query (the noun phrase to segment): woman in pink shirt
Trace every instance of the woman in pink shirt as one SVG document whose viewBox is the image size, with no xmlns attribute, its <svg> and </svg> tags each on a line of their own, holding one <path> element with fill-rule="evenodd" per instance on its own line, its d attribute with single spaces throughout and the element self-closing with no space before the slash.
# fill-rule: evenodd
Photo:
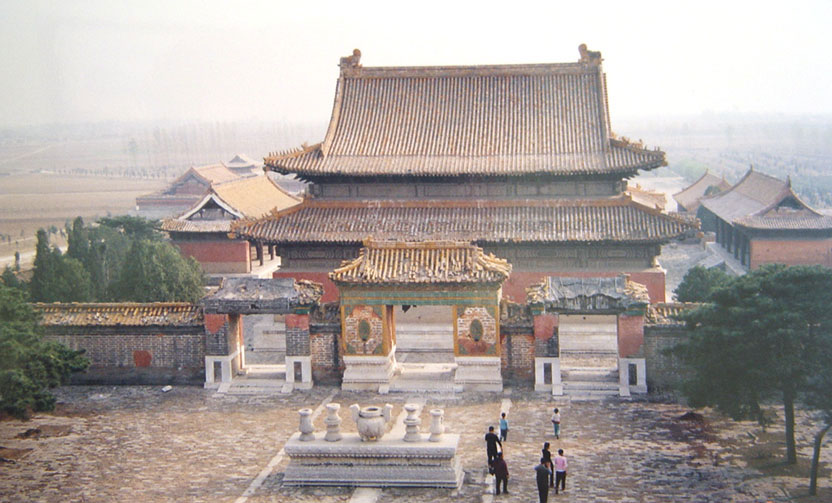
<svg viewBox="0 0 832 503">
<path fill-rule="evenodd" d="M 558 489 L 560 484 L 560 489 L 565 491 L 565 485 L 568 461 L 563 454 L 563 449 L 558 449 L 558 453 L 555 457 L 553 461 L 555 472 L 555 494 L 558 494 Z"/>
</svg>

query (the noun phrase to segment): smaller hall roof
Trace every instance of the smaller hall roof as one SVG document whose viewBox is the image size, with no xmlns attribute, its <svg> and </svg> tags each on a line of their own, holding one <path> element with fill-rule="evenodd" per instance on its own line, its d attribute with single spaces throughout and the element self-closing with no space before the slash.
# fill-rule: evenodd
<svg viewBox="0 0 832 503">
<path fill-rule="evenodd" d="M 374 241 L 369 239 L 364 241 L 358 258 L 344 262 L 341 266 L 329 274 L 330 279 L 337 284 L 370 284 L 374 285 L 393 284 L 452 284 L 501 283 L 507 279 L 511 271 L 511 266 L 506 260 L 500 259 L 491 254 L 485 254 L 481 248 L 467 242 L 447 241 L 404 242 L 398 241 Z"/>
<path fill-rule="evenodd" d="M 210 184 L 227 182 L 241 177 L 222 164 L 214 164 L 198 167 L 192 167 L 178 179 L 183 179 L 190 173 L 194 174 L 205 181 Z"/>
<path fill-rule="evenodd" d="M 751 229 L 766 230 L 832 230 L 832 217 L 822 215 L 804 203 L 793 191 L 789 180 L 783 181 L 771 176 L 750 169 L 743 178 L 727 191 L 701 199 L 701 206 L 726 222 Z"/>
<path fill-rule="evenodd" d="M 673 195 L 674 200 L 682 207 L 686 210 L 693 212 L 698 208 L 699 202 L 706 194 L 711 187 L 715 187 L 720 193 L 728 190 L 732 187 L 725 179 L 712 174 L 707 170 L 699 179 L 681 191 Z"/>
<path fill-rule="evenodd" d="M 237 219 L 255 219 L 265 216 L 273 211 L 280 211 L 300 203 L 301 199 L 288 193 L 266 175 L 260 175 L 251 177 L 239 178 L 228 182 L 212 185 L 209 193 L 187 211 L 177 218 L 167 219 L 162 222 L 162 230 L 173 232 L 229 232 L 231 228 L 231 221 Z M 233 218 L 212 220 L 195 218 L 203 208 L 210 205 L 219 206 Z"/>
<path fill-rule="evenodd" d="M 126 303 L 37 303 L 33 305 L 34 309 L 41 314 L 41 323 L 46 326 L 165 326 L 170 327 L 197 326 L 203 324 L 203 316 L 201 308 L 196 304 L 173 302 L 149 303 Z"/>
</svg>

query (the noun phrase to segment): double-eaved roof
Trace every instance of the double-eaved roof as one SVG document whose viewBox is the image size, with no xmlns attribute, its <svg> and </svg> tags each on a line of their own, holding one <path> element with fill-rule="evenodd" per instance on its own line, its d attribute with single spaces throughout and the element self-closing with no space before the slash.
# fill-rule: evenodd
<svg viewBox="0 0 832 503">
<path fill-rule="evenodd" d="M 507 279 L 511 271 L 511 266 L 506 260 L 500 259 L 491 254 L 485 254 L 482 249 L 468 242 L 450 241 L 425 241 L 415 242 L 393 241 L 377 241 L 369 239 L 364 241 L 358 257 L 344 262 L 341 266 L 329 274 L 330 279 L 337 284 L 364 284 L 383 285 L 422 284 L 426 283 L 439 284 L 501 283 Z"/>
<path fill-rule="evenodd" d="M 820 214 L 804 203 L 794 192 L 789 181 L 783 181 L 768 175 L 750 169 L 743 178 L 727 191 L 701 199 L 701 206 L 727 223 L 755 230 L 801 230 L 814 231 L 819 230 L 828 231 L 832 230 L 832 217 Z"/>
<path fill-rule="evenodd" d="M 285 174 L 295 174 L 307 179 L 335 175 L 352 177 L 403 176 L 434 177 L 461 176 L 578 175 L 610 174 L 631 175 L 640 169 L 652 169 L 665 164 L 665 153 L 615 138 L 610 129 L 605 75 L 600 66 L 600 58 L 586 58 L 582 54 L 581 61 L 573 63 L 485 66 L 406 67 L 361 67 L 356 57 L 343 58 L 330 125 L 324 140 L 319 144 L 289 152 L 275 153 L 265 159 L 266 167 Z"/>
<path fill-rule="evenodd" d="M 361 243 L 366 236 L 378 240 L 449 240 L 482 243 L 525 242 L 623 242 L 660 243 L 680 236 L 696 226 L 692 221 L 669 215 L 636 202 L 626 195 L 592 200 L 553 199 L 541 200 L 367 201 L 330 201 L 307 199 L 301 204 L 268 218 L 236 228 L 240 236 L 251 240 L 274 243 L 314 242 L 323 243 Z"/>
</svg>

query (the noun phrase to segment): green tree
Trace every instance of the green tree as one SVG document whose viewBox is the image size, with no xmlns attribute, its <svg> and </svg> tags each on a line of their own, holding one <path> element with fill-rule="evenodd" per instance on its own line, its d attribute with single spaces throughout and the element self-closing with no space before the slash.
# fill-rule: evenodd
<svg viewBox="0 0 832 503">
<path fill-rule="evenodd" d="M 36 302 L 83 302 L 91 300 L 91 284 L 89 275 L 80 261 L 68 256 L 63 256 L 57 247 L 49 248 L 47 233 L 41 228 L 37 233 L 36 253 L 32 278 L 30 285 L 30 298 Z"/>
<path fill-rule="evenodd" d="M 23 290 L 0 284 L 0 410 L 20 418 L 26 417 L 30 410 L 43 411 L 54 409 L 55 399 L 49 389 L 67 382 L 72 372 L 83 370 L 90 364 L 83 356 L 83 351 L 73 351 L 58 343 L 43 340 L 39 331 L 37 315 L 30 305 L 26 303 Z"/>
<path fill-rule="evenodd" d="M 0 283 L 1 283 L 9 287 L 25 290 L 26 285 L 22 280 L 18 278 L 12 268 L 7 265 L 0 276 Z"/>
<path fill-rule="evenodd" d="M 821 449 L 824 437 L 832 426 L 832 368 L 827 364 L 816 367 L 810 379 L 807 394 L 807 404 L 816 409 L 820 428 L 815 434 L 814 439 L 813 454 L 810 472 L 810 479 L 809 494 L 813 496 L 817 495 L 817 482 Z M 820 348 L 818 361 L 832 362 L 832 344 L 827 344 Z"/>
<path fill-rule="evenodd" d="M 146 302 L 157 301 L 176 301 L 197 302 L 203 295 L 204 279 L 199 264 L 191 258 L 185 259 L 170 243 L 142 240 L 137 240 L 132 243 L 119 277 L 113 286 L 112 297 L 124 301 Z"/>
<path fill-rule="evenodd" d="M 714 268 L 710 269 L 700 266 L 695 266 L 688 271 L 674 292 L 677 301 L 682 302 L 706 302 L 714 291 L 730 283 L 731 277 L 720 269 Z"/>
<path fill-rule="evenodd" d="M 103 226 L 119 230 L 128 236 L 134 239 L 161 240 L 163 234 L 157 229 L 158 222 L 139 217 L 123 215 L 114 217 L 107 217 L 99 219 L 98 223 Z"/>
<path fill-rule="evenodd" d="M 676 352 L 692 371 L 682 388 L 693 406 L 713 405 L 735 418 L 753 417 L 762 422 L 761 403 L 776 398 L 784 405 L 787 463 L 796 463 L 794 406 L 800 395 L 808 392 L 816 369 L 828 364 L 822 357 L 832 342 L 832 270 L 823 267 L 768 265 L 737 278 L 712 293 L 709 302 L 685 315 L 686 322 L 694 329 L 688 341 L 676 348 Z"/>
</svg>

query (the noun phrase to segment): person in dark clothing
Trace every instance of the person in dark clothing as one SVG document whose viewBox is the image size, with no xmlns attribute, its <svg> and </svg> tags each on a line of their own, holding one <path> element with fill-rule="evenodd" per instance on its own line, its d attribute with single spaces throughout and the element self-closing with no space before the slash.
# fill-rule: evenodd
<svg viewBox="0 0 832 503">
<path fill-rule="evenodd" d="M 542 450 L 542 457 L 545 461 L 544 463 L 550 470 L 554 470 L 552 462 L 552 456 L 551 452 L 549 448 L 551 443 L 545 441 Z M 549 485 L 550 488 L 554 487 L 554 476 L 550 472 Z"/>
<path fill-rule="evenodd" d="M 536 480 L 539 496 L 540 503 L 547 503 L 549 486 L 547 485 L 552 472 L 544 463 L 545 459 L 541 457 L 539 465 L 535 466 Z"/>
<path fill-rule="evenodd" d="M 496 457 L 498 452 L 497 445 L 499 444 L 501 451 L 503 447 L 499 438 L 494 432 L 494 427 L 490 425 L 488 432 L 485 436 L 485 440 L 487 445 L 487 452 L 488 462 L 489 468 L 492 468 L 493 462 Z"/>
<path fill-rule="evenodd" d="M 496 495 L 500 495 L 500 485 L 502 481 L 503 493 L 508 494 L 507 485 L 509 474 L 506 463 L 503 457 L 502 453 L 498 453 L 493 463 L 493 469 L 495 477 L 495 491 Z"/>
</svg>

